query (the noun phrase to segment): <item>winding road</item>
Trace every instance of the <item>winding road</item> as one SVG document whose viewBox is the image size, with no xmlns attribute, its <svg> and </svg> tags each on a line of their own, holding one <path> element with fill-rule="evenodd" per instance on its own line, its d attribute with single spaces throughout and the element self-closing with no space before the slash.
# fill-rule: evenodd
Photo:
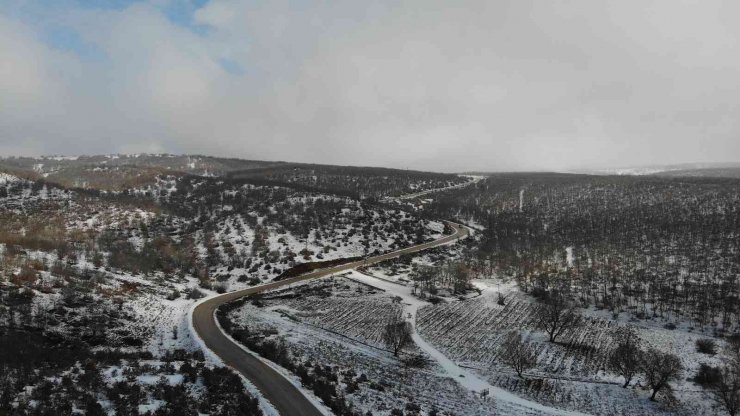
<svg viewBox="0 0 740 416">
<path fill-rule="evenodd" d="M 396 197 L 388 197 L 385 199 L 392 200 L 397 200 L 399 201 L 417 198 L 423 196 L 433 193 L 463 188 L 476 183 L 483 179 L 483 177 L 476 176 L 478 177 L 471 177 L 470 181 L 463 183 L 442 188 L 436 188 L 418 192 L 417 193 L 407 194 Z"/>
<path fill-rule="evenodd" d="M 395 258 L 405 254 L 409 254 L 436 247 L 453 242 L 468 235 L 470 230 L 458 224 L 446 222 L 455 232 L 436 240 L 358 261 L 315 271 L 296 277 L 219 295 L 208 299 L 196 305 L 191 312 L 192 327 L 196 336 L 200 338 L 206 347 L 226 364 L 240 373 L 250 381 L 274 407 L 283 416 L 319 416 L 323 414 L 316 406 L 303 395 L 301 391 L 281 374 L 258 358 L 249 353 L 223 333 L 216 321 L 215 312 L 219 306 L 242 297 L 282 287 L 299 282 L 315 279 Z"/>
</svg>

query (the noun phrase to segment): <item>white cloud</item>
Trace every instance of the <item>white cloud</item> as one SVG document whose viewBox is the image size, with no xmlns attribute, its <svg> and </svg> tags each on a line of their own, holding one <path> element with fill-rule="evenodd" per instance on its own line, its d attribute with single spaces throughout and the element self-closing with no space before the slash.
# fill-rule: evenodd
<svg viewBox="0 0 740 416">
<path fill-rule="evenodd" d="M 0 101 L 0 112 L 9 116 L 13 116 L 16 121 L 21 121 L 33 115 L 27 113 L 38 106 L 44 105 L 44 99 L 54 92 L 56 86 L 50 79 L 47 57 L 49 51 L 35 39 L 33 33 L 18 23 L 0 16 L 0 78 L 0 89 L 3 97 Z"/>
<path fill-rule="evenodd" d="M 0 16 L 0 152 L 90 153 L 146 149 L 333 163 L 386 165 L 427 169 L 542 169 L 601 164 L 631 164 L 738 159 L 739 155 L 737 114 L 740 91 L 735 80 L 740 61 L 737 40 L 740 28 L 731 21 L 739 6 L 731 2 L 618 1 L 604 3 L 585 1 L 527 4 L 523 2 L 438 2 L 307 4 L 212 0 L 195 12 L 192 21 L 207 28 L 196 33 L 169 20 L 158 3 L 139 3 L 121 10 L 74 9 L 54 11 L 53 18 L 70 26 L 101 50 L 106 59 L 89 61 L 52 49 L 40 41 L 43 23 Z M 224 59 L 243 69 L 243 74 L 229 72 L 221 66 Z"/>
</svg>

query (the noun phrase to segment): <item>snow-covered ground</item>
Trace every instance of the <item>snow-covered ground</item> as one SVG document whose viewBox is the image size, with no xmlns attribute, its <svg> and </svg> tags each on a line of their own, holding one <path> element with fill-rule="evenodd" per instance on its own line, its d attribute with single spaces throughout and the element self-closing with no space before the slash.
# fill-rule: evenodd
<svg viewBox="0 0 740 416">
<path fill-rule="evenodd" d="M 399 365 L 389 352 L 385 351 L 378 334 L 386 321 L 383 317 L 383 311 L 393 314 L 393 308 L 403 307 L 403 316 L 413 324 L 418 310 L 430 304 L 413 296 L 409 287 L 392 281 L 375 278 L 363 273 L 353 271 L 338 277 L 324 279 L 267 295 L 260 301 L 260 307 L 247 303 L 231 315 L 238 324 L 247 326 L 252 331 L 265 331 L 287 341 L 295 355 L 306 357 L 321 357 L 321 363 L 366 373 L 370 380 L 383 380 L 386 384 L 400 376 L 389 376 L 399 370 Z M 363 389 L 347 396 L 354 405 L 362 408 L 372 403 L 367 409 L 386 414 L 382 409 L 391 410 L 407 389 L 416 390 L 417 403 L 424 408 L 455 409 L 459 414 L 548 415 L 582 415 L 582 413 L 554 408 L 520 397 L 492 384 L 472 370 L 458 365 L 414 331 L 413 340 L 415 345 L 409 352 L 419 351 L 430 360 L 429 367 L 416 371 L 413 377 L 403 376 L 404 384 L 391 385 L 393 394 L 379 394 L 371 389 Z M 423 380 L 424 384 L 416 384 L 417 380 Z"/>
<path fill-rule="evenodd" d="M 259 218 L 256 225 L 252 225 L 243 214 L 231 214 L 218 224 L 218 229 L 213 236 L 220 244 L 218 250 L 223 260 L 221 266 L 217 267 L 215 274 L 226 277 L 223 280 L 230 291 L 246 287 L 244 276 L 248 276 L 251 281 L 255 279 L 268 280 L 288 269 L 293 261 L 297 263 L 332 260 L 366 255 L 370 252 L 387 252 L 412 244 L 400 229 L 395 229 L 396 225 L 422 226 L 418 219 L 404 212 L 397 213 L 392 210 L 386 210 L 367 213 L 356 205 L 350 205 L 334 218 L 331 227 L 315 229 L 306 236 L 299 236 L 277 225 L 268 224 L 264 218 Z M 444 224 L 438 221 L 423 221 L 423 230 L 426 241 L 440 238 L 444 230 Z M 371 214 L 374 220 L 373 225 L 378 230 L 367 234 L 353 219 L 367 214 Z M 242 262 L 230 263 L 228 251 L 244 259 L 251 258 L 247 265 Z M 256 245 L 267 254 L 267 261 L 255 255 Z M 201 257 L 205 258 L 207 249 L 201 244 L 200 249 Z M 255 263 L 261 266 L 255 268 Z"/>
<path fill-rule="evenodd" d="M 412 338 L 416 345 L 438 363 L 442 370 L 442 374 L 456 381 L 462 386 L 473 393 L 487 392 L 494 399 L 499 412 L 509 414 L 525 414 L 529 412 L 546 415 L 585 415 L 582 413 L 563 410 L 545 406 L 529 400 L 524 399 L 498 387 L 492 385 L 471 371 L 456 364 L 424 339 L 415 329 L 417 310 L 431 304 L 413 296 L 411 288 L 405 285 L 376 278 L 368 274 L 352 271 L 345 277 L 378 288 L 393 296 L 398 296 L 404 306 L 404 315 L 413 328 Z"/>
<path fill-rule="evenodd" d="M 639 380 L 627 389 L 621 387 L 622 379 L 605 371 L 605 359 L 613 344 L 612 333 L 615 326 L 627 322 L 615 322 L 602 311 L 585 310 L 586 322 L 583 328 L 564 335 L 559 344 L 548 343 L 546 336 L 537 329 L 533 319 L 535 303 L 533 299 L 520 293 L 513 282 L 496 279 L 486 279 L 473 282 L 481 292 L 481 297 L 424 307 L 418 311 L 417 325 L 423 337 L 458 365 L 473 370 L 491 384 L 513 390 L 531 400 L 600 415 L 625 414 L 672 414 L 712 414 L 711 404 L 699 387 L 687 379 L 693 376 L 700 363 L 715 365 L 719 362 L 716 357 L 696 352 L 695 341 L 706 337 L 680 330 L 637 326 L 645 347 L 655 347 L 663 351 L 677 354 L 685 367 L 683 377 L 673 384 L 676 401 L 668 400 L 652 402 L 647 399 L 649 392 Z M 512 370 L 497 362 L 498 346 L 509 330 L 520 330 L 527 343 L 536 350 L 538 366 L 524 374 L 529 378 L 546 380 L 549 392 L 543 393 L 532 389 L 517 379 Z M 567 347 L 571 343 L 588 347 L 584 350 Z M 503 294 L 505 305 L 498 305 L 499 293 Z"/>
<path fill-rule="evenodd" d="M 19 181 L 20 179 L 17 177 L 8 173 L 0 172 L 0 185 L 4 185 L 8 183 Z"/>
<path fill-rule="evenodd" d="M 496 412 L 495 401 L 481 396 L 463 387 L 454 379 L 448 376 L 438 362 L 432 361 L 424 368 L 405 367 L 391 352 L 386 351 L 378 335 L 386 321 L 378 314 L 396 307 L 394 295 L 342 277 L 329 277 L 263 296 L 261 307 L 248 303 L 231 313 L 232 319 L 240 325 L 245 325 L 252 331 L 264 331 L 272 337 L 284 339 L 290 347 L 293 356 L 312 361 L 318 359 L 320 363 L 337 369 L 340 374 L 346 371 L 365 375 L 369 381 L 360 384 L 359 390 L 345 395 L 354 407 L 364 413 L 370 410 L 373 414 L 388 415 L 394 409 L 402 409 L 409 403 L 416 403 L 426 412 L 433 409 L 467 415 L 490 415 Z M 413 347 L 408 353 L 424 352 Z M 301 294 L 296 298 L 293 293 Z"/>
<path fill-rule="evenodd" d="M 549 343 L 532 321 L 537 304 L 508 281 L 493 279 L 473 281 L 480 292 L 465 296 L 447 296 L 441 304 L 431 304 L 413 295 L 411 274 L 423 266 L 440 267 L 447 260 L 464 257 L 461 244 L 437 249 L 407 259 L 371 266 L 366 274 L 358 272 L 299 285 L 265 297 L 263 308 L 248 302 L 234 317 L 242 324 L 286 340 L 295 354 L 303 359 L 366 375 L 370 381 L 346 396 L 359 409 L 382 415 L 411 404 L 419 404 L 426 412 L 434 408 L 465 415 L 564 414 L 626 415 L 639 414 L 664 415 L 714 414 L 701 388 L 689 380 L 701 364 L 718 365 L 719 357 L 696 352 L 696 341 L 711 338 L 686 324 L 667 330 L 659 320 L 629 320 L 626 312 L 615 318 L 610 311 L 586 309 L 587 326 L 578 333 L 563 334 L 567 342 Z M 58 252 L 0 245 L 0 257 L 9 253 L 3 272 L 14 277 L 26 270 L 39 275 L 29 287 L 34 296 L 27 316 L 63 311 L 67 314 L 57 329 L 71 334 L 97 308 L 117 308 L 118 325 L 108 336 L 115 343 L 128 335 L 143 342 L 141 349 L 158 357 L 175 350 L 197 351 L 200 345 L 190 332 L 189 311 L 196 301 L 185 294 L 195 288 L 210 296 L 217 289 L 232 290 L 271 279 L 296 262 L 327 260 L 364 255 L 371 250 L 388 251 L 413 241 L 408 229 L 421 226 L 420 239 L 439 238 L 445 226 L 440 222 L 423 220 L 407 212 L 361 205 L 357 201 L 317 194 L 289 195 L 286 205 L 271 205 L 259 213 L 225 202 L 208 213 L 207 226 L 154 207 L 117 204 L 73 197 L 74 192 L 32 183 L 8 174 L 0 174 L 0 188 L 10 193 L 0 207 L 17 223 L 6 222 L 6 231 L 23 236 L 35 233 L 39 225 L 62 224 L 76 251 L 66 258 Z M 675 402 L 649 402 L 642 382 L 622 390 L 620 378 L 605 371 L 604 360 L 609 349 L 614 326 L 629 324 L 636 327 L 646 346 L 677 354 L 686 371 L 674 385 Z M 206 265 L 204 274 L 192 270 L 130 272 L 100 265 L 89 255 L 100 241 L 95 233 L 112 232 L 139 251 L 153 240 L 181 242 L 191 238 L 193 250 L 186 252 Z M 381 332 L 389 316 L 399 310 L 414 327 L 413 344 L 405 355 L 420 354 L 431 361 L 423 368 L 408 368 L 384 348 Z M 497 359 L 502 334 L 517 329 L 537 352 L 538 366 L 526 372 L 529 381 L 520 380 Z M 304 235 L 294 223 L 291 232 L 284 224 L 283 209 L 308 206 L 317 202 L 342 206 L 328 221 L 312 224 Z M 175 178 L 162 177 L 132 194 L 163 201 L 178 192 Z M 160 374 L 161 360 L 149 361 L 153 369 L 136 378 L 138 384 L 150 386 L 164 377 L 169 384 L 183 383 L 179 374 Z M 64 288 L 73 287 L 86 297 L 84 306 L 63 307 Z M 254 186 L 221 192 L 221 202 L 242 192 L 253 192 Z M 125 366 L 110 367 L 107 382 L 118 381 Z M 574 247 L 564 247 L 565 264 L 574 263 Z M 139 410 L 156 410 L 163 403 L 152 399 Z M 297 225 L 309 209 L 291 214 Z M 269 415 L 271 406 L 263 400 L 262 409 Z M 260 397 L 252 385 L 244 383 L 255 396 Z M 281 369 L 295 384 L 299 379 Z M 718 350 L 725 344 L 718 339 Z"/>
</svg>

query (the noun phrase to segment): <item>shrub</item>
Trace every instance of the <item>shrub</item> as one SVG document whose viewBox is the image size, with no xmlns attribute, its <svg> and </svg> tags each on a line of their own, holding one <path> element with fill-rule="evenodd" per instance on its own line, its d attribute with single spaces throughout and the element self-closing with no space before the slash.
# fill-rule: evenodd
<svg viewBox="0 0 740 416">
<path fill-rule="evenodd" d="M 11 277 L 10 281 L 17 286 L 26 286 L 31 284 L 35 282 L 38 278 L 37 272 L 34 268 L 27 266 L 23 266 L 18 274 Z"/>
<path fill-rule="evenodd" d="M 443 299 L 439 297 L 435 296 L 430 296 L 427 300 L 434 305 L 438 304 L 444 301 L 443 300 Z"/>
<path fill-rule="evenodd" d="M 693 381 L 697 384 L 704 387 L 713 385 L 719 381 L 721 377 L 721 371 L 719 367 L 715 367 L 704 363 L 702 363 L 698 369 L 694 378 Z"/>
<path fill-rule="evenodd" d="M 354 393 L 359 390 L 359 387 L 355 380 L 350 380 L 346 382 L 345 392 L 346 394 L 350 394 Z"/>
<path fill-rule="evenodd" d="M 383 385 L 375 382 L 370 382 L 369 387 L 374 390 L 382 392 L 386 391 Z"/>
<path fill-rule="evenodd" d="M 534 287 L 531 291 L 531 295 L 536 298 L 539 299 L 543 299 L 547 298 L 548 294 L 548 293 L 544 288 L 538 287 Z"/>
<path fill-rule="evenodd" d="M 428 364 L 427 359 L 423 355 L 419 354 L 414 354 L 409 356 L 402 359 L 402 363 L 407 367 L 414 368 L 425 368 Z"/>
<path fill-rule="evenodd" d="M 197 288 L 192 288 L 188 293 L 187 298 L 196 300 L 205 297 L 205 294 Z"/>
<path fill-rule="evenodd" d="M 420 406 L 417 404 L 413 402 L 408 402 L 405 407 L 405 410 L 411 412 L 416 413 L 418 414 L 421 410 Z"/>
<path fill-rule="evenodd" d="M 714 355 L 716 352 L 716 342 L 712 339 L 700 339 L 696 341 L 696 348 L 697 352 L 705 354 Z"/>
</svg>

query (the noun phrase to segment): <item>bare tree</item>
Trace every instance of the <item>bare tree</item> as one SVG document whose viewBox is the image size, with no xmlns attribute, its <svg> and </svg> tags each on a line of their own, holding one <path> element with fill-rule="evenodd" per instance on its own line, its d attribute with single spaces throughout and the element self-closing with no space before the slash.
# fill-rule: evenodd
<svg viewBox="0 0 740 416">
<path fill-rule="evenodd" d="M 670 389 L 670 382 L 678 379 L 684 370 L 679 358 L 675 355 L 670 353 L 664 353 L 651 347 L 643 356 L 642 365 L 641 367 L 645 377 L 645 381 L 652 390 L 650 400 L 655 400 L 655 397 L 660 390 L 665 388 Z"/>
<path fill-rule="evenodd" d="M 469 286 L 472 275 L 470 268 L 465 264 L 460 262 L 453 265 L 454 268 L 452 276 L 453 276 L 453 293 L 455 294 L 464 293 Z"/>
<path fill-rule="evenodd" d="M 546 299 L 545 304 L 541 306 L 537 312 L 537 326 L 548 334 L 550 342 L 555 342 L 560 335 L 567 330 L 575 328 L 581 325 L 582 321 L 582 316 L 576 307 L 572 305 L 561 295 L 557 294 L 553 294 Z"/>
<path fill-rule="evenodd" d="M 618 328 L 613 335 L 613 339 L 617 346 L 612 352 L 608 360 L 608 365 L 610 369 L 623 377 L 625 381 L 623 387 L 627 387 L 635 375 L 639 373 L 641 369 L 642 359 L 642 351 L 640 345 L 640 340 L 634 328 L 630 326 Z"/>
<path fill-rule="evenodd" d="M 507 334 L 505 339 L 498 349 L 500 359 L 504 363 L 516 371 L 517 375 L 522 379 L 524 371 L 536 366 L 537 362 L 537 358 L 533 349 L 528 345 L 523 342 L 521 334 L 517 331 L 512 331 Z"/>
<path fill-rule="evenodd" d="M 398 353 L 405 347 L 410 344 L 412 339 L 411 334 L 411 327 L 410 323 L 405 321 L 400 314 L 394 314 L 393 316 L 386 325 L 383 334 L 382 339 L 385 345 L 393 351 L 394 356 L 398 356 Z"/>
<path fill-rule="evenodd" d="M 423 298 L 426 296 L 426 293 L 433 292 L 435 287 L 435 273 L 434 269 L 430 266 L 420 265 L 415 273 L 414 272 L 413 278 L 415 286 L 414 285 L 415 291 L 418 284 L 418 295 Z"/>
<path fill-rule="evenodd" d="M 740 343 L 736 337 L 732 337 L 728 342 L 722 357 L 722 362 L 717 379 L 712 381 L 709 385 L 705 386 L 713 400 L 720 406 L 725 409 L 730 416 L 736 416 L 740 411 Z"/>
<path fill-rule="evenodd" d="M 736 416 L 740 410 L 740 369 L 736 363 L 731 363 L 723 366 L 720 371 L 719 378 L 716 382 L 708 386 L 709 393 L 715 402 L 725 409 L 730 416 Z"/>
</svg>

